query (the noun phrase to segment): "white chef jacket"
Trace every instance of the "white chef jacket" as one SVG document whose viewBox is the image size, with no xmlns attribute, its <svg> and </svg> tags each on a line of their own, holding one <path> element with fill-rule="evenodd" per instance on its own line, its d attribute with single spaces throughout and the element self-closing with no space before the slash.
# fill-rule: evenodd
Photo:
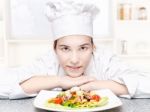
<svg viewBox="0 0 150 112">
<path fill-rule="evenodd" d="M 112 80 L 122 84 L 126 85 L 129 92 L 129 95 L 122 95 L 122 97 L 135 98 L 150 98 L 150 74 L 143 72 L 138 71 L 121 62 L 117 57 L 108 51 L 107 50 L 97 49 L 98 50 L 94 51 L 93 56 L 85 72 L 85 75 L 90 75 L 95 77 L 99 80 Z M 28 66 L 24 67 L 10 68 L 4 69 L 0 69 L 0 98 L 16 99 L 20 98 L 31 97 L 36 96 L 36 94 L 31 94 L 33 95 L 26 94 L 20 86 L 19 84 L 23 81 L 27 80 L 33 76 L 40 75 L 65 75 L 64 70 L 60 67 L 58 62 L 57 57 L 54 52 L 55 51 L 49 51 L 47 54 L 39 58 L 32 64 Z M 58 89 L 60 88 L 55 88 Z"/>
</svg>

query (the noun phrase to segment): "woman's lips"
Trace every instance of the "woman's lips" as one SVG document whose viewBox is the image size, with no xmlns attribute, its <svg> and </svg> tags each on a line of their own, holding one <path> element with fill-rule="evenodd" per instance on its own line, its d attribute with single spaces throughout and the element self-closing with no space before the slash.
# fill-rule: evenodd
<svg viewBox="0 0 150 112">
<path fill-rule="evenodd" d="M 78 70 L 82 67 L 80 66 L 67 66 L 68 69 L 74 70 Z"/>
</svg>

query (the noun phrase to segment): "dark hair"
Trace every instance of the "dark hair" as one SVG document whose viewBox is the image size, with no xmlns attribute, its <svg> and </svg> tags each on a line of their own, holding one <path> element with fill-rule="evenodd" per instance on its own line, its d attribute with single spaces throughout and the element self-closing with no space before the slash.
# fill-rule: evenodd
<svg viewBox="0 0 150 112">
<path fill-rule="evenodd" d="M 56 49 L 57 44 L 57 40 L 55 40 L 53 46 L 54 49 Z"/>
<path fill-rule="evenodd" d="M 55 40 L 53 46 L 54 50 L 55 50 L 57 46 L 57 41 L 59 40 Z M 93 39 L 92 37 L 91 40 L 92 46 L 94 44 Z"/>
</svg>

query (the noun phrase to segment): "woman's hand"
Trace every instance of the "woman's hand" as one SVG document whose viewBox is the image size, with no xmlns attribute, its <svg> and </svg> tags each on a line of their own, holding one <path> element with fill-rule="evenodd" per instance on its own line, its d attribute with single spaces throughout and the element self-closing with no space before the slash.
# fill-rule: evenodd
<svg viewBox="0 0 150 112">
<path fill-rule="evenodd" d="M 109 89 L 117 95 L 124 95 L 128 94 L 128 90 L 127 90 L 126 86 L 111 80 L 97 80 L 95 81 L 94 81 L 84 84 L 78 87 L 82 88 L 80 89 L 83 90 L 88 91 L 100 89 Z"/>
<path fill-rule="evenodd" d="M 24 91 L 25 93 L 30 94 L 38 93 L 40 90 L 45 89 L 47 90 L 60 87 L 63 89 L 70 89 L 72 87 L 76 86 L 80 86 L 86 83 L 88 83 L 95 80 L 95 78 L 87 76 L 83 76 L 75 78 L 74 78 L 67 76 L 60 77 L 56 76 L 35 76 L 33 77 L 29 78 L 31 79 L 25 80 L 25 81 L 20 83 L 20 85 Z"/>
<path fill-rule="evenodd" d="M 60 83 L 59 84 L 61 88 L 65 90 L 68 89 L 69 89 L 75 86 L 79 86 L 83 85 L 87 83 L 89 83 L 96 80 L 94 77 L 86 76 L 82 76 L 74 78 L 67 76 L 62 76 L 64 77 L 60 77 Z"/>
</svg>

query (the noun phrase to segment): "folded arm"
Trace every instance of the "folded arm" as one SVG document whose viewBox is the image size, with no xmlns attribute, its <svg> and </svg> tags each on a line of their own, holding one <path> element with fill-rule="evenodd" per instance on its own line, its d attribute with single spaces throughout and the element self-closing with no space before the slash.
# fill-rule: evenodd
<svg viewBox="0 0 150 112">
<path fill-rule="evenodd" d="M 91 82 L 90 82 L 86 84 L 80 86 L 81 89 L 84 90 L 88 91 L 92 90 L 101 89 L 109 89 L 117 95 L 124 95 L 129 94 L 126 86 L 114 81 L 110 80 L 99 80 Z"/>
<path fill-rule="evenodd" d="M 60 77 L 58 76 L 35 76 L 33 77 L 32 77 L 29 79 L 21 83 L 20 84 L 20 85 L 24 91 L 25 93 L 30 94 L 38 93 L 39 91 L 45 89 L 43 90 L 48 90 L 56 88 L 69 89 L 72 87 L 76 86 L 80 86 L 84 84 L 95 80 L 93 77 L 83 76 L 79 76 L 81 77 L 74 78 L 67 76 Z"/>
</svg>

